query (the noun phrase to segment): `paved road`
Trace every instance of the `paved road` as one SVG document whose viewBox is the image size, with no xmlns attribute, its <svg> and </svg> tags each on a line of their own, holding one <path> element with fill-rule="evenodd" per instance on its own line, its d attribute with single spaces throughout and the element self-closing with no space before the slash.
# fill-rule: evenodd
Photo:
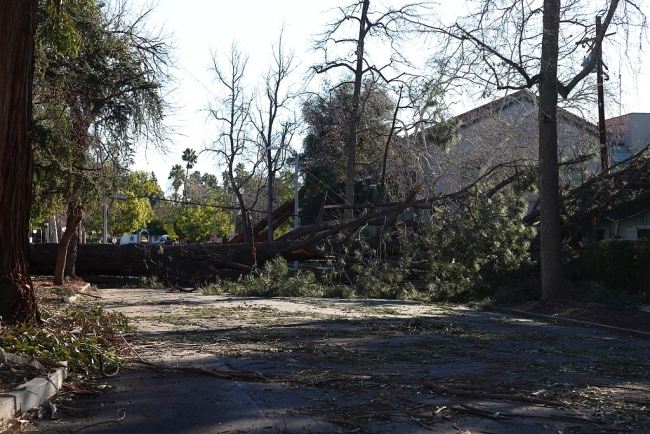
<svg viewBox="0 0 650 434">
<path fill-rule="evenodd" d="M 560 432 L 642 432 L 650 423 L 646 409 L 650 394 L 650 341 L 592 329 L 558 326 L 460 307 L 433 306 L 407 302 L 304 299 L 269 299 L 205 296 L 146 289 L 108 289 L 100 293 L 108 308 L 128 314 L 138 331 L 130 338 L 141 357 L 168 366 L 199 366 L 213 369 L 260 372 L 269 382 L 229 380 L 185 372 L 161 372 L 146 368 L 131 367 L 106 383 L 114 388 L 100 395 L 60 402 L 62 420 L 42 422 L 40 432 L 128 433 L 341 432 L 406 433 L 429 432 L 539 433 Z"/>
</svg>

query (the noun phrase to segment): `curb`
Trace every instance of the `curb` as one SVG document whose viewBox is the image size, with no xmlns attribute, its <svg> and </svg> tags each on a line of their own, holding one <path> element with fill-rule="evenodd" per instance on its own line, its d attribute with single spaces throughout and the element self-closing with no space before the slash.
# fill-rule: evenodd
<svg viewBox="0 0 650 434">
<path fill-rule="evenodd" d="M 58 367 L 49 373 L 47 377 L 38 377 L 33 379 L 11 391 L 0 394 L 0 420 L 12 418 L 15 414 L 36 408 L 48 401 L 61 389 L 63 382 L 67 376 L 67 367 Z"/>
<path fill-rule="evenodd" d="M 619 327 L 579 320 L 523 311 L 515 309 L 490 306 L 486 306 L 485 309 L 489 311 L 529 318 L 541 320 L 547 322 L 557 323 L 566 325 L 579 326 L 590 328 L 594 328 L 628 334 L 648 339 L 650 337 L 650 333 L 638 330 Z"/>
</svg>

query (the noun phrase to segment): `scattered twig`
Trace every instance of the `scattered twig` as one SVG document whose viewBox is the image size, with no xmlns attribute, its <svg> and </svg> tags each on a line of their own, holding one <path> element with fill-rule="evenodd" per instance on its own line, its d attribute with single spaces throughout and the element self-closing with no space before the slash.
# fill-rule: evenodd
<svg viewBox="0 0 650 434">
<path fill-rule="evenodd" d="M 577 416 L 557 415 L 521 414 L 523 413 L 511 413 L 493 412 L 485 410 L 466 404 L 459 404 L 461 405 L 450 407 L 449 410 L 467 413 L 495 420 L 508 420 L 514 418 L 530 418 L 534 419 L 561 420 L 571 422 L 587 423 L 597 425 L 601 425 L 601 422 Z"/>
<path fill-rule="evenodd" d="M 556 407 L 562 407 L 566 405 L 559 401 L 545 399 L 527 396 L 508 394 L 503 394 L 486 392 L 471 390 L 454 389 L 444 386 L 437 385 L 430 382 L 423 382 L 424 386 L 443 394 L 475 398 L 488 399 L 500 401 L 519 402 Z"/>
<path fill-rule="evenodd" d="M 90 428 L 93 427 L 105 424 L 113 423 L 117 423 L 125 419 L 126 415 L 126 410 L 123 408 L 118 408 L 116 416 L 117 418 L 113 420 L 103 421 L 87 425 L 74 431 L 73 432 L 73 433 L 77 433 Z"/>
<path fill-rule="evenodd" d="M 488 411 L 473 407 L 466 404 L 462 404 L 459 406 L 452 407 L 452 410 L 459 411 L 492 419 L 497 420 L 505 420 L 510 419 L 510 416 L 505 415 L 498 412 L 493 413 L 493 412 Z"/>
<path fill-rule="evenodd" d="M 125 343 L 138 360 L 136 363 L 139 363 L 154 369 L 161 371 L 176 371 L 193 373 L 211 376 L 216 378 L 232 380 L 253 381 L 260 381 L 264 382 L 269 380 L 269 378 L 260 372 L 254 371 L 216 370 L 203 367 L 187 366 L 183 366 L 171 367 L 158 364 L 144 359 L 126 339 L 122 334 L 121 336 Z"/>
<path fill-rule="evenodd" d="M 101 298 L 103 297 L 92 294 L 90 294 L 72 289 L 67 289 L 70 291 L 78 295 L 80 295 L 90 297 L 96 299 L 103 299 Z"/>
</svg>

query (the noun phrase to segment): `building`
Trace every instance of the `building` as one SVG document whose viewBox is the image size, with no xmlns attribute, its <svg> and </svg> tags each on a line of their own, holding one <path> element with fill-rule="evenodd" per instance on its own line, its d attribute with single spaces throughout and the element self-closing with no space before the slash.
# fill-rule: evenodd
<svg viewBox="0 0 650 434">
<path fill-rule="evenodd" d="M 489 172 L 494 176 L 504 178 L 525 167 L 538 162 L 538 97 L 525 89 L 493 101 L 457 116 L 457 137 L 448 148 L 435 151 L 428 161 L 429 166 L 426 170 L 433 176 L 434 193 L 446 194 L 458 191 Z M 590 122 L 566 110 L 558 109 L 558 157 L 560 164 L 565 163 L 560 169 L 560 181 L 562 188 L 572 189 L 587 182 L 600 172 L 600 149 L 598 127 Z M 625 191 L 601 196 L 602 192 L 593 192 L 597 201 L 606 200 L 599 209 L 597 221 L 599 239 L 624 239 L 633 240 L 650 237 L 650 192 L 643 182 L 629 182 Z M 622 163 L 650 146 L 650 113 L 629 113 L 606 121 L 608 136 L 610 167 Z M 536 207 L 537 195 L 528 193 L 529 208 L 532 212 Z M 629 165 L 624 163 L 612 170 L 620 171 Z"/>
<path fill-rule="evenodd" d="M 609 139 L 611 164 L 613 165 L 630 158 L 645 148 L 650 144 L 650 113 L 631 113 L 606 120 L 606 127 Z"/>
<path fill-rule="evenodd" d="M 498 99 L 455 117 L 458 123 L 457 138 L 447 149 L 436 151 L 429 160 L 428 172 L 433 175 L 435 186 L 434 193 L 443 194 L 457 191 L 489 172 L 498 168 L 504 177 L 514 172 L 538 161 L 538 97 L 528 90 L 522 90 Z M 598 130 L 597 126 L 566 110 L 558 109 L 558 157 L 560 162 L 587 160 L 565 167 L 561 172 L 561 181 L 564 187 L 578 186 L 596 173 L 599 169 L 598 148 Z"/>
<path fill-rule="evenodd" d="M 599 238 L 604 239 L 623 239 L 627 240 L 650 239 L 650 189 L 646 189 L 630 200 L 620 204 L 608 211 L 602 220 L 599 229 Z M 606 125 L 609 141 L 611 166 L 624 162 L 650 146 L 650 113 L 631 113 L 606 120 Z"/>
</svg>

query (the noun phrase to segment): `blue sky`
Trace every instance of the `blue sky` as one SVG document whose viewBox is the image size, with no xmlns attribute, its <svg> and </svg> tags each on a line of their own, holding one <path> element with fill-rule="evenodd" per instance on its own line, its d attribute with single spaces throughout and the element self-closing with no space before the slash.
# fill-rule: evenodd
<svg viewBox="0 0 650 434">
<path fill-rule="evenodd" d="M 349 2 L 337 0 L 159 0 L 149 22 L 150 27 L 164 29 L 170 36 L 170 42 L 174 47 L 175 69 L 173 73 L 176 78 L 173 89 L 169 92 L 170 102 L 176 108 L 167 121 L 173 131 L 168 144 L 168 153 L 164 155 L 152 149 L 138 151 L 133 169 L 155 171 L 162 189 L 168 189 L 167 176 L 172 165 L 181 162 L 182 151 L 188 147 L 200 150 L 210 142 L 212 134 L 205 110 L 211 99 L 215 99 L 215 88 L 210 70 L 212 52 L 224 54 L 234 40 L 249 56 L 248 78 L 250 86 L 258 85 L 269 64 L 271 48 L 283 26 L 286 46 L 294 51 L 299 64 L 295 77 L 300 82 L 311 65 L 320 60 L 320 56 L 311 50 L 313 39 L 335 15 L 333 8 Z M 622 112 L 650 112 L 650 73 L 642 73 L 637 76 L 627 74 L 624 78 Z M 465 13 L 464 2 L 457 0 L 443 0 L 438 11 L 448 18 Z M 196 169 L 203 172 L 222 173 L 213 157 L 202 153 Z M 452 106 L 452 112 L 459 113 L 483 102 L 466 100 Z M 420 61 L 425 61 L 429 54 L 424 46 L 414 50 Z M 144 0 L 132 0 L 135 7 L 150 3 Z M 619 111 L 619 105 L 609 110 L 616 116 Z M 642 5 L 650 15 L 650 6 L 647 1 Z M 648 69 L 650 62 L 638 69 Z M 312 83 L 316 89 L 319 83 Z"/>
</svg>

